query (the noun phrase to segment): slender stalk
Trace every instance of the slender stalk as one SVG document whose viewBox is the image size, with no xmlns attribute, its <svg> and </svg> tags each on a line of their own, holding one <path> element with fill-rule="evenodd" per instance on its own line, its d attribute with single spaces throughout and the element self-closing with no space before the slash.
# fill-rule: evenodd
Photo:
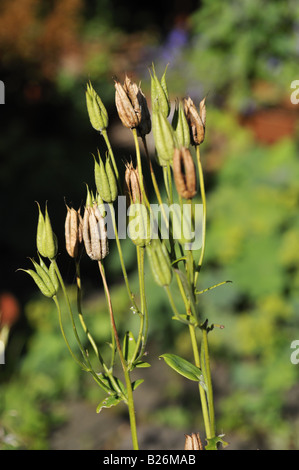
<svg viewBox="0 0 299 470">
<path fill-rule="evenodd" d="M 54 297 L 53 295 L 53 300 L 56 306 L 58 313 L 60 329 L 64 340 L 69 351 L 72 357 L 77 364 L 81 367 L 86 368 L 86 365 L 84 364 L 80 361 L 78 359 L 73 352 L 67 339 L 64 328 L 63 327 L 61 311 L 61 310 L 56 294 Z"/>
<path fill-rule="evenodd" d="M 83 317 L 81 301 L 82 297 L 81 280 L 80 267 L 80 263 L 78 259 L 75 259 L 76 276 L 77 290 L 77 308 L 79 319 L 83 329 L 93 348 L 96 355 L 102 364 L 104 362 L 100 356 L 99 351 L 93 338 L 88 329 L 86 325 Z"/>
<path fill-rule="evenodd" d="M 199 383 L 199 392 L 201 401 L 203 417 L 207 439 L 211 439 L 213 437 L 213 433 L 211 427 L 208 405 L 206 396 L 205 391 Z M 195 364 L 198 368 L 201 368 L 200 356 L 199 353 L 194 325 L 189 325 L 189 329 L 194 358 Z"/>
<path fill-rule="evenodd" d="M 195 272 L 194 283 L 195 287 L 197 282 L 197 281 L 200 269 L 201 269 L 202 264 L 205 250 L 206 236 L 206 214 L 207 210 L 206 205 L 206 200 L 204 180 L 203 172 L 200 155 L 200 147 L 198 144 L 196 147 L 196 156 L 199 175 L 200 189 L 203 207 L 203 213 L 202 236 L 202 243 L 201 252 L 196 273 Z"/>
<path fill-rule="evenodd" d="M 140 327 L 136 347 L 133 355 L 134 361 L 137 356 L 139 350 L 138 358 L 142 358 L 147 340 L 148 330 L 148 315 L 146 299 L 145 291 L 144 272 L 144 248 L 138 246 L 136 247 L 137 251 L 138 272 L 141 304 L 141 312 Z"/>
<path fill-rule="evenodd" d="M 215 435 L 215 417 L 214 408 L 213 391 L 211 375 L 210 366 L 209 352 L 208 345 L 208 333 L 206 328 L 203 328 L 202 331 L 202 355 L 203 359 L 202 360 L 202 367 L 204 363 L 205 375 L 205 381 L 207 388 L 207 395 L 209 411 L 210 424 L 211 428 L 212 437 L 216 436 Z"/>
<path fill-rule="evenodd" d="M 110 155 L 114 170 L 117 182 L 118 188 L 120 195 L 122 192 L 122 190 L 120 182 L 119 174 L 115 159 L 112 147 L 111 146 L 106 129 L 102 130 L 102 132 L 106 145 Z"/>
<path fill-rule="evenodd" d="M 132 386 L 126 362 L 123 355 L 118 334 L 115 322 L 112 305 L 110 293 L 107 283 L 103 265 L 100 260 L 98 263 L 107 299 L 110 317 L 111 325 L 115 336 L 116 344 L 125 379 L 127 391 L 127 404 L 129 412 L 130 423 L 132 439 L 133 447 L 135 451 L 139 449 L 138 443 L 136 423 L 134 403 Z"/>
<path fill-rule="evenodd" d="M 111 212 L 112 222 L 115 235 L 116 242 L 119 254 L 119 255 L 122 271 L 129 297 L 136 311 L 140 311 L 137 305 L 135 300 L 134 295 L 131 290 L 127 273 L 125 265 L 122 251 L 117 228 L 114 208 L 112 203 L 109 203 L 110 210 Z"/>
</svg>

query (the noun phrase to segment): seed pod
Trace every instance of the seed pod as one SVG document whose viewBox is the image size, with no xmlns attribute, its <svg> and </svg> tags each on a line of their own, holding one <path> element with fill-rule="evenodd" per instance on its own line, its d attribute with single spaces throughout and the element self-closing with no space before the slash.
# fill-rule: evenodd
<svg viewBox="0 0 299 470">
<path fill-rule="evenodd" d="M 133 243 L 137 246 L 146 247 L 151 241 L 151 222 L 149 213 L 147 207 L 143 204 L 138 203 L 134 203 L 129 206 L 128 212 L 128 225 L 127 232 Z"/>
<path fill-rule="evenodd" d="M 90 82 L 87 84 L 86 99 L 87 108 L 91 124 L 94 129 L 101 132 L 108 127 L 108 115 L 107 111 L 100 98 L 93 88 Z"/>
<path fill-rule="evenodd" d="M 168 252 L 166 247 L 163 242 L 159 239 L 153 239 L 149 245 L 147 245 L 146 249 L 152 273 L 157 284 L 161 286 L 167 286 L 171 283 L 172 277 L 172 272 L 170 260 Z"/>
<path fill-rule="evenodd" d="M 123 86 L 116 78 L 115 83 L 115 101 L 117 110 L 120 118 L 124 126 L 128 128 L 136 128 L 140 124 L 141 118 L 141 109 L 138 100 L 137 96 L 138 90 L 138 86 L 134 83 L 126 76 L 124 84 Z"/>
<path fill-rule="evenodd" d="M 87 255 L 93 260 L 100 260 L 104 258 L 108 253 L 108 243 L 107 232 L 105 224 L 104 219 L 101 214 L 96 205 L 94 207 L 86 206 L 83 219 L 83 239 Z"/>
<path fill-rule="evenodd" d="M 94 168 L 95 180 L 97 191 L 100 196 L 104 201 L 109 203 L 115 201 L 118 194 L 117 183 L 116 179 L 109 154 L 107 154 L 105 165 L 102 160 L 99 152 L 98 151 L 99 164 L 94 157 Z"/>
<path fill-rule="evenodd" d="M 200 102 L 199 113 L 197 110 L 193 102 L 190 97 L 184 100 L 184 106 L 187 120 L 189 125 L 191 141 L 192 145 L 200 145 L 204 140 L 205 135 L 206 115 L 205 98 Z"/>
<path fill-rule="evenodd" d="M 74 208 L 70 208 L 66 205 L 67 209 L 67 213 L 65 221 L 65 233 L 66 249 L 69 255 L 73 258 L 77 258 L 80 246 L 82 242 L 82 225 L 83 221 L 80 212 L 80 208 L 77 212 Z"/>
<path fill-rule="evenodd" d="M 128 203 L 140 203 L 142 200 L 142 192 L 140 182 L 138 169 L 134 167 L 132 162 L 126 164 L 125 176 L 124 185 L 124 193 L 127 198 Z"/>
<path fill-rule="evenodd" d="M 184 450 L 203 450 L 203 449 L 199 433 L 193 433 L 190 435 L 185 435 L 185 443 Z"/>
<path fill-rule="evenodd" d="M 53 232 L 50 220 L 48 213 L 47 207 L 46 205 L 45 215 L 44 217 L 41 211 L 38 203 L 39 214 L 37 230 L 36 241 L 38 250 L 41 255 L 50 259 L 54 259 L 56 257 L 58 248 L 57 247 L 57 240 L 56 236 Z"/>
<path fill-rule="evenodd" d="M 172 161 L 175 146 L 174 137 L 174 131 L 171 125 L 167 119 L 162 113 L 158 112 L 154 112 L 152 118 L 152 122 L 153 132 L 156 149 L 158 161 L 161 166 L 166 166 L 168 162 L 171 163 Z"/>
<path fill-rule="evenodd" d="M 173 117 L 172 123 L 175 133 L 176 141 L 179 148 L 182 147 L 188 148 L 190 145 L 190 132 L 189 127 L 184 110 L 183 106 L 181 102 L 175 104 L 176 105 Z"/>
<path fill-rule="evenodd" d="M 18 269 L 28 273 L 33 279 L 44 296 L 52 298 L 58 291 L 59 287 L 59 283 L 55 272 L 54 271 L 54 266 L 52 262 L 49 269 L 47 267 L 40 257 L 40 265 L 32 259 L 31 260 L 35 268 L 35 271 L 30 269 L 28 270 L 22 269 Z"/>
<path fill-rule="evenodd" d="M 190 199 L 194 197 L 197 191 L 196 188 L 196 172 L 194 163 L 191 154 L 189 150 L 183 147 L 180 150 L 176 148 L 174 152 L 173 161 L 173 171 L 176 188 L 179 195 L 186 199 Z"/>
<path fill-rule="evenodd" d="M 164 117 L 168 118 L 170 111 L 170 103 L 168 95 L 168 91 L 166 81 L 166 74 L 167 66 L 166 68 L 160 82 L 157 77 L 155 72 L 154 65 L 152 65 L 152 75 L 150 72 L 151 78 L 151 96 L 152 108 L 153 112 L 158 111 L 162 113 Z"/>
</svg>

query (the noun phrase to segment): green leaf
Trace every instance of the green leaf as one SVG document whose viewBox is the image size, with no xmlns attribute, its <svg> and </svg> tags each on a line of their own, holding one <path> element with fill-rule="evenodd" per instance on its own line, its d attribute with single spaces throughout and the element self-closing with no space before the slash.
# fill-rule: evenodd
<svg viewBox="0 0 299 470">
<path fill-rule="evenodd" d="M 150 366 L 152 365 L 147 362 L 139 361 L 133 364 L 136 366 L 134 367 L 139 368 L 143 368 L 152 367 Z"/>
<path fill-rule="evenodd" d="M 139 379 L 133 382 L 132 383 L 132 390 L 135 391 L 139 385 L 144 382 L 144 379 Z"/>
<path fill-rule="evenodd" d="M 123 400 L 118 396 L 116 395 L 112 395 L 105 398 L 105 399 L 100 402 L 96 409 L 96 412 L 99 414 L 103 407 L 104 408 L 110 408 L 113 406 L 115 406 Z"/>
<path fill-rule="evenodd" d="M 199 382 L 204 385 L 203 379 L 202 372 L 199 368 L 188 361 L 176 355 L 172 354 L 163 354 L 161 356 L 169 366 L 181 375 L 193 381 Z"/>
</svg>

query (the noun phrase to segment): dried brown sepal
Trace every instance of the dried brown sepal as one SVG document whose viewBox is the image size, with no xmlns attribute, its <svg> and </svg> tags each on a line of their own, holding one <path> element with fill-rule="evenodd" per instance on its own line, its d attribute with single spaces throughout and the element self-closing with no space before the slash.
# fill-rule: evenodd
<svg viewBox="0 0 299 470">
<path fill-rule="evenodd" d="M 193 433 L 190 435 L 185 435 L 185 443 L 184 450 L 203 450 L 203 448 L 199 433 Z"/>
<path fill-rule="evenodd" d="M 93 260 L 102 260 L 109 253 L 107 232 L 104 220 L 96 204 L 92 207 L 88 206 L 85 209 L 83 220 L 83 239 L 87 255 Z"/>
<path fill-rule="evenodd" d="M 65 235 L 66 249 L 68 253 L 72 258 L 76 258 L 79 252 L 79 248 L 82 243 L 83 238 L 82 231 L 82 223 L 83 225 L 82 217 L 80 213 L 80 208 L 77 212 L 74 208 L 67 207 L 67 213 L 65 221 Z"/>
<path fill-rule="evenodd" d="M 184 107 L 187 120 L 188 124 L 189 124 L 191 141 L 192 145 L 199 145 L 203 142 L 205 137 L 206 115 L 206 108 L 205 103 L 206 97 L 201 101 L 199 107 L 199 113 L 196 108 L 191 98 L 189 97 L 184 99 Z"/>
<path fill-rule="evenodd" d="M 173 169 L 174 179 L 177 191 L 180 196 L 186 199 L 190 199 L 194 197 L 197 191 L 196 186 L 196 171 L 194 163 L 190 152 L 187 148 L 183 147 L 180 149 L 175 148 L 174 152 L 173 163 Z"/>
</svg>

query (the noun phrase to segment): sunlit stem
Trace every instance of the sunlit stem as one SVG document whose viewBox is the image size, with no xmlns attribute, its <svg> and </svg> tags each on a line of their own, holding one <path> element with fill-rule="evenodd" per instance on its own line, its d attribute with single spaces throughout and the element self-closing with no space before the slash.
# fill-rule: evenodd
<svg viewBox="0 0 299 470">
<path fill-rule="evenodd" d="M 118 334 L 115 322 L 111 299 L 110 293 L 107 282 L 103 265 L 100 260 L 98 263 L 104 287 L 106 295 L 108 306 L 110 318 L 111 326 L 115 336 L 116 344 L 117 349 L 123 371 L 125 378 L 127 394 L 127 398 L 126 402 L 128 407 L 129 413 L 131 432 L 133 447 L 134 450 L 138 450 L 139 446 L 138 445 L 137 433 L 135 413 L 132 385 L 131 383 L 130 376 L 126 362 L 123 355 Z"/>
</svg>

